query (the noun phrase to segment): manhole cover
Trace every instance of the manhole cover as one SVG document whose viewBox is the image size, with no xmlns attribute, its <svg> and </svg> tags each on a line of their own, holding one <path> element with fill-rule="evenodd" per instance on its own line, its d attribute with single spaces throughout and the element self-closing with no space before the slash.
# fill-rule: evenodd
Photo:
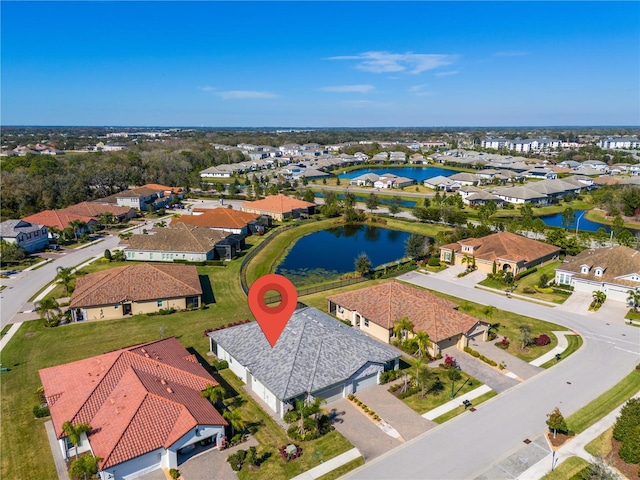
<svg viewBox="0 0 640 480">
<path fill-rule="evenodd" d="M 526 464 L 528 462 L 528 458 L 526 457 L 519 457 L 519 461 L 520 459 L 521 463 Z"/>
<path fill-rule="evenodd" d="M 526 444 L 532 443 L 531 442 L 531 440 L 527 439 L 526 438 L 523 442 Z"/>
</svg>

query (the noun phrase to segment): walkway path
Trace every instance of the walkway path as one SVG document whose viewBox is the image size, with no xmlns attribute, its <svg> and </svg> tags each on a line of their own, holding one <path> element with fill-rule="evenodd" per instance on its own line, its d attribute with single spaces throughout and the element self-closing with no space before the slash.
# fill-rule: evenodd
<svg viewBox="0 0 640 480">
<path fill-rule="evenodd" d="M 558 344 L 550 351 L 545 354 L 530 362 L 530 364 L 534 366 L 538 366 L 542 365 L 551 360 L 558 354 L 562 355 L 562 353 L 566 350 L 568 346 L 568 342 L 567 335 L 576 335 L 576 332 L 570 331 L 554 331 L 552 332 L 558 340 Z"/>
<path fill-rule="evenodd" d="M 362 456 L 356 447 L 325 462 L 293 478 L 292 480 L 314 480 L 328 473 L 345 464 L 357 459 Z"/>
<path fill-rule="evenodd" d="M 470 401 L 481 396 L 491 391 L 490 387 L 486 385 L 483 385 L 452 400 L 423 414 L 422 417 L 428 420 L 433 420 L 446 413 L 457 408 L 463 404 L 464 400 L 468 400 Z"/>
<path fill-rule="evenodd" d="M 68 474 L 67 465 L 61 451 L 53 425 L 52 421 L 48 419 L 44 424 L 46 430 L 47 436 L 53 456 L 56 469 L 59 480 L 69 480 L 70 478 Z"/>
</svg>

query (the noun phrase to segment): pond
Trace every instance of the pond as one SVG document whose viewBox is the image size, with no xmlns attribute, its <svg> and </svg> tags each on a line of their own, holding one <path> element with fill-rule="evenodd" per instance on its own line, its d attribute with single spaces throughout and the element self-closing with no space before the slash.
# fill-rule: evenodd
<svg viewBox="0 0 640 480">
<path fill-rule="evenodd" d="M 404 254 L 404 243 L 411 233 L 366 225 L 346 225 L 312 233 L 299 239 L 276 269 L 276 273 L 287 276 L 296 286 L 330 280 L 335 280 L 344 273 L 355 271 L 355 260 L 363 252 L 367 254 L 374 267 L 402 258 Z"/>
<path fill-rule="evenodd" d="M 341 178 L 348 179 L 352 179 L 368 173 L 374 173 L 378 175 L 389 173 L 398 176 L 410 178 L 421 184 L 426 179 L 433 178 L 440 175 L 447 177 L 459 172 L 453 170 L 445 169 L 437 167 L 391 167 L 359 169 L 337 175 Z"/>
<path fill-rule="evenodd" d="M 579 218 L 578 231 L 597 232 L 600 228 L 604 228 L 606 232 L 610 232 L 611 228 L 607 225 L 594 222 L 589 220 L 584 216 L 585 210 L 574 210 L 575 217 L 573 222 L 569 225 L 568 229 L 575 231 L 578 220 Z M 561 212 L 556 214 L 538 217 L 548 226 L 559 227 L 564 227 L 563 222 L 563 216 Z"/>
</svg>

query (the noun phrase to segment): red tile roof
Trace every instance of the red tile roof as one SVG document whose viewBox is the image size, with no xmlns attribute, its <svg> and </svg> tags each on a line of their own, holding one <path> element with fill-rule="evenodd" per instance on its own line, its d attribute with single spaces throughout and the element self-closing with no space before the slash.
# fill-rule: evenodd
<svg viewBox="0 0 640 480">
<path fill-rule="evenodd" d="M 213 228 L 228 228 L 239 229 L 245 227 L 248 223 L 257 219 L 260 215 L 221 207 L 213 209 L 194 209 L 194 212 L 202 212 L 202 215 L 183 215 L 178 218 L 173 218 L 170 224 L 184 223 L 199 226 Z"/>
<path fill-rule="evenodd" d="M 77 220 L 87 223 L 92 222 L 97 222 L 97 218 L 90 216 L 68 212 L 63 210 L 47 210 L 22 218 L 29 223 L 34 223 L 56 228 L 60 230 L 69 227 L 70 222 Z"/>
<path fill-rule="evenodd" d="M 308 202 L 300 200 L 280 194 L 281 195 L 272 195 L 260 200 L 249 202 L 244 202 L 241 208 L 267 212 L 284 213 L 289 212 L 295 209 L 300 209 L 304 208 L 315 207 L 315 203 Z"/>
<path fill-rule="evenodd" d="M 349 310 L 356 311 L 365 318 L 387 329 L 392 329 L 396 320 L 406 317 L 413 323 L 415 332 L 425 331 L 433 342 L 437 342 L 468 331 L 480 321 L 476 318 L 455 310 L 456 304 L 445 299 L 436 296 L 427 291 L 414 288 L 407 285 L 393 281 L 328 297 L 328 300 Z"/>
<path fill-rule="evenodd" d="M 197 425 L 227 425 L 220 413 L 199 393 L 209 385 L 219 385 L 186 349 L 174 337 L 134 346 L 83 360 L 45 369 L 39 371 L 57 437 L 63 438 L 62 424 L 67 420 L 73 424 L 88 423 L 93 428 L 88 437 L 94 454 L 103 459 L 99 466 L 104 469 L 162 447 L 167 448 Z"/>
<path fill-rule="evenodd" d="M 457 253 L 462 253 L 462 245 L 477 247 L 474 252 L 469 255 L 479 259 L 491 262 L 501 259 L 516 262 L 524 261 L 529 263 L 545 256 L 560 252 L 560 248 L 546 243 L 531 239 L 509 232 L 500 232 L 480 238 L 470 238 L 458 241 L 459 242 L 441 246 L 440 249 L 446 249 L 453 250 Z"/>
<path fill-rule="evenodd" d="M 82 202 L 77 204 L 69 206 L 59 211 L 62 212 L 80 215 L 84 215 L 94 217 L 99 217 L 100 214 L 105 213 L 112 213 L 115 217 L 124 216 L 131 213 L 132 210 L 135 214 L 135 209 L 129 207 L 95 203 L 91 202 Z"/>
<path fill-rule="evenodd" d="M 155 190 L 162 190 L 167 194 L 171 193 L 172 194 L 183 194 L 184 190 L 180 187 L 172 187 L 164 185 L 151 183 L 135 188 L 147 188 Z"/>
<path fill-rule="evenodd" d="M 86 275 L 77 279 L 76 286 L 70 300 L 71 308 L 118 304 L 127 301 L 138 301 L 153 300 L 161 298 L 173 298 L 203 294 L 196 267 L 192 265 L 150 264 L 132 264 Z"/>
</svg>

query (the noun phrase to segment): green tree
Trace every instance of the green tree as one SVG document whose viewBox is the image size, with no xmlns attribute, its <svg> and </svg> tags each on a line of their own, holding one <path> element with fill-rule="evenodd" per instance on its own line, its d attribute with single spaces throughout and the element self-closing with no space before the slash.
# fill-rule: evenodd
<svg viewBox="0 0 640 480">
<path fill-rule="evenodd" d="M 232 410 L 226 410 L 223 414 L 224 419 L 229 423 L 232 429 L 231 436 L 232 437 L 234 436 L 234 432 L 237 430 L 241 433 L 246 429 L 246 425 L 240 413 L 237 409 Z"/>
<path fill-rule="evenodd" d="M 414 325 L 407 317 L 403 317 L 394 321 L 393 327 L 393 331 L 397 338 L 401 341 L 406 339 L 409 333 L 414 333 Z"/>
<path fill-rule="evenodd" d="M 574 210 L 570 207 L 568 207 L 563 211 L 562 216 L 562 222 L 564 229 L 568 229 L 571 224 L 575 221 L 575 214 Z"/>
<path fill-rule="evenodd" d="M 424 331 L 420 331 L 415 334 L 415 338 L 418 348 L 416 355 L 420 357 L 428 356 L 428 348 L 430 347 L 431 343 L 428 333 Z"/>
<path fill-rule="evenodd" d="M 219 385 L 215 386 L 210 383 L 201 393 L 201 397 L 208 399 L 213 405 L 217 405 L 221 403 L 224 399 L 226 394 L 225 388 Z"/>
<path fill-rule="evenodd" d="M 379 204 L 379 200 L 377 196 L 373 193 L 370 193 L 366 200 L 366 206 L 370 211 L 370 213 L 374 212 L 372 211 L 378 208 Z"/>
<path fill-rule="evenodd" d="M 78 458 L 78 454 L 77 449 L 80 443 L 82 434 L 88 433 L 93 429 L 90 425 L 86 423 L 79 423 L 74 425 L 69 421 L 63 422 L 62 429 L 66 435 L 75 448 L 75 457 Z"/>
<path fill-rule="evenodd" d="M 547 415 L 547 420 L 546 422 L 550 430 L 552 430 L 555 438 L 558 431 L 562 433 L 568 432 L 568 428 L 565 420 L 558 407 L 556 407 L 553 412 Z"/>
<path fill-rule="evenodd" d="M 489 305 L 483 307 L 481 311 L 484 316 L 486 321 L 489 323 L 493 317 L 497 310 L 495 306 Z"/>
<path fill-rule="evenodd" d="M 427 238 L 421 235 L 415 234 L 411 234 L 405 242 L 405 255 L 415 260 L 420 258 L 425 255 L 426 247 L 426 242 Z"/>
<path fill-rule="evenodd" d="M 623 231 L 625 226 L 624 221 L 620 215 L 619 214 L 614 217 L 613 224 L 613 228 L 614 234 L 616 237 Z"/>
<path fill-rule="evenodd" d="M 372 268 L 372 264 L 367 254 L 363 252 L 356 258 L 355 262 L 355 266 L 356 272 L 362 276 L 369 274 Z"/>
<path fill-rule="evenodd" d="M 78 241 L 80 233 L 86 230 L 87 228 L 87 223 L 83 221 L 79 220 L 73 220 L 69 222 L 69 227 L 72 229 L 75 240 Z"/>
<path fill-rule="evenodd" d="M 54 326 L 57 322 L 58 319 L 61 314 L 61 310 L 59 305 L 56 300 L 52 297 L 46 297 L 41 300 L 34 303 L 36 310 L 41 318 L 45 320 L 45 326 Z"/>
<path fill-rule="evenodd" d="M 606 294 L 602 291 L 598 290 L 593 292 L 592 295 L 594 306 L 599 306 L 603 304 L 605 302 L 606 298 Z"/>
<path fill-rule="evenodd" d="M 618 480 L 619 478 L 611 469 L 606 466 L 602 458 L 595 457 L 595 461 L 591 463 L 586 467 L 584 471 L 580 473 L 578 477 L 582 480 Z"/>
<path fill-rule="evenodd" d="M 112 255 L 110 250 L 109 249 L 105 249 L 103 256 L 103 258 L 109 261 L 110 263 L 112 260 Z"/>
<path fill-rule="evenodd" d="M 89 478 L 94 478 L 98 472 L 99 468 L 99 464 L 102 460 L 101 458 L 90 455 L 85 455 L 75 459 L 71 463 L 69 469 L 69 473 L 72 479 L 77 480 L 86 480 Z"/>
<path fill-rule="evenodd" d="M 532 343 L 533 340 L 531 328 L 529 325 L 523 324 L 519 326 L 519 339 L 523 348 L 525 348 Z"/>
<path fill-rule="evenodd" d="M 4 240 L 0 240 L 0 258 L 3 263 L 10 262 L 16 263 L 26 258 L 27 255 L 24 249 L 14 242 L 8 242 Z"/>
<path fill-rule="evenodd" d="M 394 197 L 389 207 L 389 214 L 390 212 L 393 216 L 394 215 L 400 212 L 401 208 L 401 201 L 399 197 Z"/>
<path fill-rule="evenodd" d="M 640 291 L 631 289 L 629 290 L 628 291 L 627 302 L 631 305 L 634 313 L 637 313 L 638 309 L 638 307 L 640 304 Z"/>
<path fill-rule="evenodd" d="M 58 283 L 62 284 L 65 289 L 66 296 L 70 295 L 70 288 L 72 284 L 74 277 L 73 268 L 67 268 L 60 266 L 55 269 L 57 273 L 55 277 Z"/>
<path fill-rule="evenodd" d="M 539 218 L 537 218 L 533 220 L 532 227 L 532 231 L 537 234 L 543 234 L 546 228 L 544 221 Z"/>
<path fill-rule="evenodd" d="M 302 198 L 304 201 L 313 203 L 315 199 L 315 195 L 313 191 L 309 189 L 308 189 L 306 190 L 305 190 Z"/>
</svg>

